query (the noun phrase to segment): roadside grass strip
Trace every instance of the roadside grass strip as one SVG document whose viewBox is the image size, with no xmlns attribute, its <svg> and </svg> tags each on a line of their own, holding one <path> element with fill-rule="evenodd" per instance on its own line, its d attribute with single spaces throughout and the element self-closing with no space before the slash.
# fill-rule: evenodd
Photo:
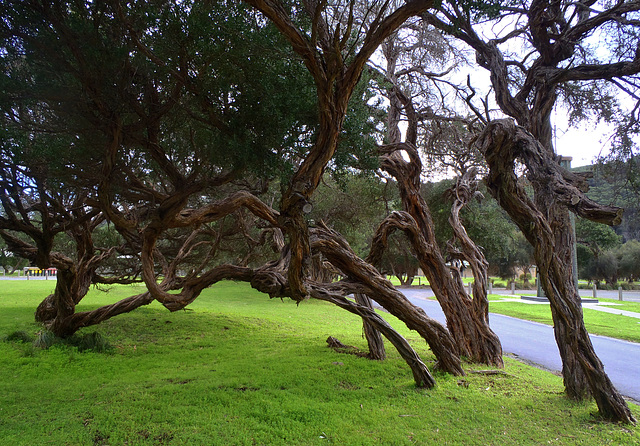
<svg viewBox="0 0 640 446">
<path fill-rule="evenodd" d="M 585 325 L 589 333 L 640 343 L 640 319 L 622 314 L 614 314 L 594 309 L 593 304 L 583 304 L 583 310 Z M 534 303 L 517 299 L 512 299 L 505 296 L 490 295 L 490 312 L 542 323 L 549 325 L 553 324 L 549 303 Z M 606 309 L 622 310 L 640 316 L 640 303 L 619 301 L 610 299 L 598 299 L 600 303 L 606 305 Z"/>
</svg>

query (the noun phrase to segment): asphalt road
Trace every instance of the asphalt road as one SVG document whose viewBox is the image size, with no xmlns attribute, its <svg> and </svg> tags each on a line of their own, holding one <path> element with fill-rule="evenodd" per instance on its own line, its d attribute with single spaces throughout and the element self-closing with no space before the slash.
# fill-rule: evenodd
<svg viewBox="0 0 640 446">
<path fill-rule="evenodd" d="M 552 327 L 542 324 L 518 319 L 502 315 L 490 313 L 490 324 L 492 328 L 500 338 L 504 352 L 513 354 L 527 361 L 541 366 L 546 369 L 560 371 L 562 366 L 554 336 Z M 594 335 L 590 335 L 597 354 L 605 366 L 605 370 L 616 387 L 622 394 L 640 402 L 640 344 Z M 437 301 L 426 299 L 431 292 L 424 289 L 413 289 L 403 288 L 402 291 L 412 303 L 423 308 L 429 316 L 445 324 L 445 318 Z"/>
<path fill-rule="evenodd" d="M 596 290 L 596 298 L 602 298 L 618 300 L 619 298 L 619 294 L 617 290 Z M 623 290 L 623 300 L 628 301 L 640 302 L 640 291 L 633 291 Z M 593 298 L 593 291 L 586 289 L 580 289 L 579 294 L 584 298 Z M 511 295 L 511 290 L 505 289 L 494 289 L 492 294 Z M 516 295 L 525 294 L 535 295 L 537 290 L 515 290 Z"/>
</svg>

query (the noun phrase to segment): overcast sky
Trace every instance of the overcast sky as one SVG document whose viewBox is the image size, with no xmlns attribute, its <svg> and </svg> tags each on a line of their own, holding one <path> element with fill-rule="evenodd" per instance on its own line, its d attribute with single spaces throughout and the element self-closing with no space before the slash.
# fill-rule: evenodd
<svg viewBox="0 0 640 446">
<path fill-rule="evenodd" d="M 555 142 L 556 151 L 559 155 L 573 157 L 571 167 L 577 167 L 592 164 L 598 156 L 607 154 L 609 145 L 606 133 L 610 130 L 603 124 L 596 126 L 593 124 L 580 124 L 578 128 L 568 128 L 566 124 L 561 118 L 557 118 L 556 127 L 557 138 Z"/>
</svg>

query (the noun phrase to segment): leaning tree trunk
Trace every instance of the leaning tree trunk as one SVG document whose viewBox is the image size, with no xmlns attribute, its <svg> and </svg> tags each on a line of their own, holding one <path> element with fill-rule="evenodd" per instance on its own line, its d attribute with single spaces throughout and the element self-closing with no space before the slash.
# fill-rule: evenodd
<svg viewBox="0 0 640 446">
<path fill-rule="evenodd" d="M 309 286 L 312 297 L 333 303 L 338 306 L 362 317 L 365 322 L 376 330 L 376 333 L 382 333 L 395 347 L 412 371 L 414 378 L 417 387 L 421 387 L 432 388 L 435 384 L 435 380 L 429 372 L 427 367 L 409 343 L 380 316 L 371 308 L 351 301 L 343 297 L 344 293 L 340 293 L 332 292 L 334 288 L 342 286 L 340 284 L 321 287 Z M 361 293 L 355 293 L 356 296 Z"/>
<path fill-rule="evenodd" d="M 581 299 L 573 277 L 573 256 L 575 244 L 575 236 L 569 211 L 566 206 L 558 202 L 558 196 L 552 185 L 545 176 L 531 172 L 528 176 L 534 188 L 534 198 L 536 206 L 543 214 L 554 236 L 555 242 L 554 255 L 556 259 L 567 266 L 563 271 L 564 275 L 560 280 L 564 283 L 568 291 L 564 293 L 565 298 L 571 300 L 571 305 L 580 309 L 582 319 Z M 562 374 L 567 396 L 578 401 L 587 398 L 590 393 L 588 379 L 582 367 L 581 362 L 572 349 L 565 341 L 571 334 L 571 327 L 564 323 L 561 315 L 551 304 L 551 311 L 554 324 L 554 333 L 562 361 Z M 556 99 L 556 93 L 547 87 L 538 89 L 535 109 L 529 115 L 531 120 L 523 120 L 523 125 L 540 144 L 545 153 L 555 158 L 552 136 L 551 113 L 552 105 Z M 552 273 L 543 267 L 540 271 L 541 277 Z M 584 188 L 585 193 L 588 187 L 585 183 Z M 549 292 L 545 290 L 547 297 Z M 578 183 L 584 182 L 580 179 Z"/>
<path fill-rule="evenodd" d="M 528 195 L 516 174 L 516 158 L 527 167 L 530 180 L 546 207 L 561 206 L 579 215 L 601 223 L 616 224 L 620 221 L 622 209 L 598 205 L 583 194 L 584 180 L 560 167 L 556 162 L 533 136 L 509 120 L 498 120 L 489 124 L 476 141 L 477 146 L 486 158 L 490 171 L 486 181 L 490 191 L 522 231 L 534 248 L 534 255 L 541 274 L 541 284 L 550 302 L 555 324 L 563 326 L 556 333 L 558 343 L 568 346 L 584 372 L 591 393 L 595 399 L 602 416 L 613 421 L 636 422 L 625 401 L 612 384 L 596 354 L 584 324 L 580 298 L 571 276 L 567 274 L 566 251 L 570 238 L 559 239 L 553 231 L 568 230 L 568 220 L 558 220 L 564 226 L 558 227 L 558 221 L 547 219 L 546 209 L 540 209 Z M 544 196 L 550 201 L 543 201 Z"/>
<path fill-rule="evenodd" d="M 386 353 L 382 336 L 379 330 L 372 324 L 366 320 L 363 320 L 363 330 L 364 336 L 367 341 L 369 351 L 368 358 L 376 360 L 382 360 L 386 359 Z M 355 293 L 355 299 L 356 303 L 364 307 L 374 310 L 373 301 L 365 294 L 359 293 Z"/>
<path fill-rule="evenodd" d="M 501 346 L 498 338 L 489 327 L 488 317 L 476 317 L 474 310 L 474 302 L 452 276 L 438 245 L 433 228 L 433 223 L 427 203 L 420 194 L 422 163 L 416 147 L 419 119 L 410 97 L 403 92 L 395 82 L 395 61 L 398 54 L 394 52 L 393 45 L 387 45 L 385 54 L 391 65 L 388 69 L 389 82 L 393 85 L 389 92 L 390 107 L 388 116 L 389 144 L 380 148 L 381 167 L 396 179 L 404 209 L 413 219 L 420 233 L 420 237 L 411 237 L 415 253 L 447 320 L 447 327 L 455 340 L 461 355 L 466 356 L 469 360 L 501 367 L 503 363 Z M 402 143 L 399 126 L 401 110 L 405 111 L 408 121 L 406 136 L 406 142 Z M 409 163 L 402 157 L 401 150 L 409 156 Z"/>
<path fill-rule="evenodd" d="M 454 199 L 449 222 L 454 232 L 454 238 L 449 245 L 451 254 L 468 262 L 474 277 L 471 311 L 476 321 L 482 321 L 478 325 L 478 333 L 486 339 L 481 345 L 495 349 L 491 357 L 500 359 L 500 363 L 495 365 L 502 366 L 502 348 L 498 337 L 489 326 L 489 304 L 487 296 L 488 272 L 489 265 L 482 251 L 469 236 L 460 218 L 460 211 L 465 206 L 475 197 L 480 194 L 477 190 L 476 168 L 471 168 L 457 179 L 455 187 L 451 190 L 451 194 Z M 462 293 L 466 293 L 458 271 L 456 282 Z M 456 243 L 460 245 L 460 250 L 456 250 Z"/>
<path fill-rule="evenodd" d="M 293 297 L 299 290 L 293 290 L 287 277 L 294 253 L 289 245 L 283 246 L 279 259 L 254 270 L 230 265 L 220 265 L 191 280 L 185 281 L 183 291 L 177 294 L 170 294 L 161 289 L 152 275 L 153 267 L 153 254 L 156 242 L 163 226 L 161 220 L 156 220 L 145 229 L 142 258 L 148 275 L 145 279 L 151 295 L 172 311 L 182 308 L 194 300 L 203 288 L 224 278 L 250 282 L 252 287 L 273 297 Z M 355 255 L 341 235 L 324 228 L 314 230 L 315 257 L 320 262 L 320 254 L 329 261 L 330 265 L 322 262 L 322 269 L 333 273 L 340 271 L 358 279 L 351 283 L 350 293 L 374 296 L 387 293 L 390 301 L 401 299 L 406 303 L 406 299 L 370 265 Z M 375 329 L 383 333 L 397 349 L 411 368 L 417 385 L 423 387 L 430 387 L 434 384 L 426 367 L 404 339 L 391 328 L 372 308 L 349 301 L 331 290 L 344 285 L 306 281 L 303 285 L 313 297 L 329 301 L 360 316 Z M 238 192 L 230 197 L 197 210 L 173 210 L 175 216 L 163 225 L 167 227 L 184 227 L 198 225 L 218 219 L 242 207 L 278 228 L 278 213 L 247 192 Z M 416 314 L 405 317 L 420 328 L 416 328 L 432 348 L 442 370 L 456 375 L 464 374 L 453 343 L 448 333 L 438 322 L 428 318 L 424 312 L 416 307 L 408 308 L 395 304 L 409 314 L 413 308 Z M 383 281 L 382 287 L 376 281 Z"/>
<path fill-rule="evenodd" d="M 573 279 L 573 248 L 575 241 L 568 209 L 556 203 L 549 191 L 537 186 L 536 203 L 538 209 L 546 209 L 545 217 L 548 222 L 554 238 L 553 259 L 564 267 L 560 272 L 563 276 L 556 279 L 562 282 L 562 286 L 553 288 L 549 290 L 543 287 L 546 296 L 559 294 L 564 287 L 567 291 L 563 292 L 564 298 L 570 301 L 571 308 L 580 313 L 579 319 L 583 320 L 581 299 Z M 562 313 L 558 312 L 555 305 L 551 305 L 552 318 L 554 322 L 554 334 L 562 361 L 562 374 L 566 393 L 569 398 L 580 401 L 588 397 L 590 393 L 588 379 L 579 359 L 566 340 L 571 337 L 574 329 L 571 324 L 565 323 Z M 552 270 L 539 263 L 540 278 L 543 278 L 552 274 Z"/>
<path fill-rule="evenodd" d="M 104 258 L 111 254 L 107 251 L 92 257 L 84 256 L 77 265 L 70 259 L 55 253 L 53 263 L 57 267 L 58 271 L 55 290 L 40 303 L 36 310 L 35 317 L 36 321 L 41 323 L 58 337 L 70 337 L 80 329 L 89 326 L 98 324 L 117 315 L 129 312 L 141 306 L 150 304 L 154 299 L 148 292 L 126 298 L 112 304 L 103 306 L 93 310 L 81 312 L 76 312 L 76 306 L 86 295 L 92 283 L 96 268 Z"/>
<path fill-rule="evenodd" d="M 368 321 L 368 319 L 363 317 L 363 333 L 368 345 L 369 352 L 367 356 L 369 359 L 378 360 L 382 360 L 386 359 L 386 354 L 382 335 L 375 325 Z M 330 263 L 325 261 L 322 255 L 316 253 L 311 256 L 311 267 L 309 273 L 309 279 L 314 282 L 325 283 L 330 283 L 337 277 L 337 272 Z M 374 309 L 372 300 L 365 294 L 359 293 L 355 293 L 355 299 L 356 303 L 372 310 Z"/>
<path fill-rule="evenodd" d="M 405 323 L 407 327 L 418 332 L 427 342 L 437 359 L 439 368 L 444 371 L 456 375 L 464 375 L 455 341 L 447 330 L 438 322 L 427 316 L 424 310 L 410 303 L 404 295 L 400 292 L 369 263 L 358 257 L 351 249 L 346 241 L 337 233 L 325 227 L 313 228 L 312 235 L 312 246 L 323 254 L 333 265 L 341 271 L 352 281 L 362 285 L 362 291 L 381 305 L 385 309 Z"/>
<path fill-rule="evenodd" d="M 370 58 L 382 42 L 402 25 L 409 17 L 417 16 L 429 9 L 433 4 L 433 0 L 413 0 L 387 10 L 388 4 L 379 10 L 379 15 L 371 22 L 356 51 L 350 54 L 350 44 L 354 36 L 353 15 L 348 19 L 349 23 L 341 29 L 339 24 L 335 27 L 325 19 L 323 11 L 325 4 L 319 3 L 313 7 L 310 2 L 305 6 L 315 29 L 312 38 L 308 38 L 306 32 L 299 29 L 285 7 L 279 1 L 245 0 L 263 13 L 279 30 L 295 52 L 300 56 L 315 82 L 318 104 L 318 119 L 319 123 L 316 141 L 292 178 L 288 188 L 283 194 L 280 204 L 279 225 L 288 236 L 291 254 L 287 275 L 292 298 L 299 302 L 308 295 L 304 283 L 310 255 L 309 232 L 303 213 L 308 212 L 311 198 L 321 179 L 327 165 L 334 156 L 347 112 L 349 101 L 361 77 L 363 70 Z"/>
<path fill-rule="evenodd" d="M 364 323 L 374 328 L 377 333 L 381 333 L 395 346 L 399 353 L 411 368 L 416 386 L 430 388 L 436 383 L 422 360 L 405 339 L 398 333 L 371 307 L 354 302 L 344 297 L 345 295 L 352 294 L 364 296 L 367 291 L 366 286 L 360 283 L 343 280 L 339 282 L 323 283 L 308 281 L 304 285 L 309 291 L 311 297 L 332 303 L 348 311 L 361 317 Z M 279 260 L 271 262 L 247 274 L 252 287 L 272 297 L 290 297 L 291 290 L 286 279 L 286 273 L 290 259 L 289 247 L 285 245 Z"/>
<path fill-rule="evenodd" d="M 420 182 L 421 162 L 416 147 L 410 143 L 398 143 L 382 147 L 381 166 L 396 178 L 405 211 L 411 216 L 413 221 L 410 225 L 417 228 L 419 234 L 410 239 L 421 267 L 447 319 L 447 327 L 455 340 L 461 356 L 466 356 L 469 360 L 502 367 L 501 345 L 498 338 L 489 327 L 488 318 L 477 318 L 473 311 L 473 302 L 462 288 L 458 287 L 449 270 L 438 246 L 433 227 L 433 222 L 426 202 L 420 193 Z M 410 162 L 405 161 L 400 154 L 401 150 L 409 155 Z"/>
</svg>

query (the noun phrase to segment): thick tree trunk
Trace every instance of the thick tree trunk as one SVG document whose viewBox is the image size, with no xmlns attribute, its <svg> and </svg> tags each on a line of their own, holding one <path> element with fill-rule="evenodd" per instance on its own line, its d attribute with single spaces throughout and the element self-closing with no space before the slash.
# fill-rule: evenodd
<svg viewBox="0 0 640 446">
<path fill-rule="evenodd" d="M 392 314 L 404 322 L 408 328 L 415 330 L 425 339 L 437 358 L 439 368 L 444 371 L 456 375 L 464 375 L 463 371 L 455 342 L 448 331 L 438 322 L 428 317 L 422 309 L 415 306 L 370 264 L 359 258 L 340 235 L 326 228 L 326 227 L 312 229 L 312 247 L 320 252 L 337 268 L 352 281 L 362 285 L 364 292 Z"/>
<path fill-rule="evenodd" d="M 62 337 L 67 337 L 71 335 L 75 332 L 67 323 L 67 319 L 74 314 L 76 302 L 72 289 L 76 278 L 77 278 L 75 265 L 71 264 L 66 268 L 58 269 L 56 286 L 53 294 L 49 296 L 40 304 L 36 310 L 36 321 L 43 323 L 47 328 L 57 336 Z"/>
<path fill-rule="evenodd" d="M 545 217 L 548 222 L 554 237 L 554 261 L 565 267 L 560 272 L 564 275 L 557 278 L 563 282 L 562 286 L 551 290 L 552 295 L 558 294 L 563 287 L 567 290 L 563 295 L 564 299 L 569 300 L 571 305 L 580 315 L 580 320 L 583 320 L 581 301 L 578 291 L 575 287 L 572 268 L 573 262 L 572 258 L 573 248 L 575 242 L 568 210 L 564 207 L 555 204 L 554 197 L 546 195 L 544 190 L 536 194 L 536 203 L 539 209 L 546 209 Z M 562 374 L 567 396 L 578 401 L 587 398 L 590 394 L 588 381 L 580 361 L 571 346 L 566 340 L 572 336 L 573 327 L 567 325 L 555 305 L 551 305 L 552 318 L 554 322 L 554 333 L 562 361 Z M 552 272 L 544 265 L 538 265 L 541 277 L 549 276 Z M 545 290 L 545 295 L 549 296 L 550 291 Z M 554 300 L 558 300 L 557 296 Z"/>
<path fill-rule="evenodd" d="M 35 319 L 57 336 L 62 338 L 72 336 L 80 329 L 89 326 L 98 324 L 117 315 L 129 312 L 143 305 L 147 305 L 153 301 L 153 297 L 148 292 L 127 298 L 113 304 L 100 307 L 94 310 L 77 313 L 75 312 L 76 306 L 86 295 L 92 282 L 92 277 L 97 258 L 85 259 L 78 267 L 70 262 L 64 265 L 58 257 L 54 262 L 58 268 L 56 286 L 53 294 L 46 297 L 37 308 L 35 314 Z"/>
<path fill-rule="evenodd" d="M 421 162 L 415 146 L 409 143 L 399 143 L 382 147 L 381 166 L 396 178 L 405 211 L 411 216 L 412 223 L 407 223 L 407 228 L 414 226 L 419 231 L 410 238 L 421 268 L 429 281 L 431 287 L 447 319 L 447 327 L 454 338 L 461 356 L 467 357 L 470 361 L 499 366 L 503 364 L 499 340 L 488 326 L 488 318 L 478 318 L 474 315 L 472 299 L 454 281 L 438 246 L 433 227 L 433 223 L 425 200 L 420 194 L 420 182 Z M 405 161 L 400 154 L 401 149 L 409 155 L 410 162 Z M 401 218 L 406 221 L 406 217 Z"/>
<path fill-rule="evenodd" d="M 571 300 L 571 304 L 580 310 L 582 320 L 581 300 L 573 278 L 573 251 L 575 243 L 575 237 L 569 212 L 566 206 L 557 202 L 557 195 L 544 176 L 531 172 L 528 176 L 534 188 L 534 200 L 537 207 L 543 214 L 555 238 L 554 251 L 555 258 L 560 262 L 565 264 L 564 275 L 561 280 L 569 290 L 564 294 L 565 298 Z M 562 370 L 563 379 L 567 396 L 578 401 L 587 398 L 590 393 L 587 377 L 579 359 L 572 348 L 564 341 L 571 335 L 570 328 L 564 323 L 562 317 L 551 304 L 552 317 L 554 322 L 554 333 L 563 365 Z M 555 157 L 552 139 L 553 132 L 550 117 L 552 107 L 556 100 L 556 93 L 547 87 L 538 89 L 535 112 L 529 114 L 528 128 L 544 150 L 546 154 Z M 542 266 L 541 275 L 550 274 Z"/>
<path fill-rule="evenodd" d="M 334 156 L 351 97 L 367 62 L 380 44 L 409 18 L 420 14 L 432 6 L 432 0 L 414 0 L 394 8 L 388 4 L 379 10 L 379 16 L 369 26 L 356 53 L 347 57 L 347 46 L 353 37 L 351 17 L 350 23 L 341 30 L 339 23 L 335 28 L 325 20 L 322 3 L 307 9 L 309 17 L 313 23 L 314 32 L 312 39 L 308 39 L 306 33 L 297 28 L 284 6 L 278 0 L 244 0 L 258 9 L 276 26 L 295 51 L 302 59 L 315 82 L 318 102 L 319 129 L 316 142 L 294 175 L 288 188 L 281 199 L 279 225 L 288 236 L 291 254 L 287 275 L 292 299 L 299 301 L 307 297 L 307 291 L 304 282 L 310 257 L 309 232 L 303 215 L 328 163 Z"/>
<path fill-rule="evenodd" d="M 571 276 L 567 271 L 571 262 L 567 262 L 567 244 L 571 241 L 568 220 L 555 220 L 556 213 L 551 214 L 550 220 L 546 212 L 551 206 L 561 206 L 587 218 L 605 223 L 617 224 L 621 217 L 621 209 L 598 205 L 583 194 L 581 177 L 563 170 L 533 136 L 509 120 L 500 120 L 491 122 L 475 142 L 485 157 L 490 169 L 486 182 L 490 191 L 519 227 L 528 240 L 534 247 L 534 255 L 541 274 L 541 284 L 550 302 L 555 324 L 561 327 L 555 332 L 559 346 L 568 346 L 576 360 L 580 365 L 602 416 L 607 419 L 625 422 L 636 422 L 624 400 L 612 384 L 594 350 L 584 324 L 580 299 Z M 540 194 L 538 203 L 546 203 L 546 209 L 540 209 L 527 194 L 516 174 L 516 158 L 528 168 L 528 175 L 536 193 Z M 569 375 L 565 383 L 571 386 L 574 382 Z M 564 238 L 558 238 L 557 231 L 563 231 Z"/>
<path fill-rule="evenodd" d="M 375 360 L 382 360 L 386 359 L 386 353 L 383 340 L 381 334 L 375 326 L 366 320 L 363 320 L 363 330 L 365 339 L 367 340 L 369 352 L 368 357 Z M 372 300 L 367 295 L 360 293 L 355 293 L 355 299 L 356 303 L 373 311 L 374 309 Z"/>
</svg>

